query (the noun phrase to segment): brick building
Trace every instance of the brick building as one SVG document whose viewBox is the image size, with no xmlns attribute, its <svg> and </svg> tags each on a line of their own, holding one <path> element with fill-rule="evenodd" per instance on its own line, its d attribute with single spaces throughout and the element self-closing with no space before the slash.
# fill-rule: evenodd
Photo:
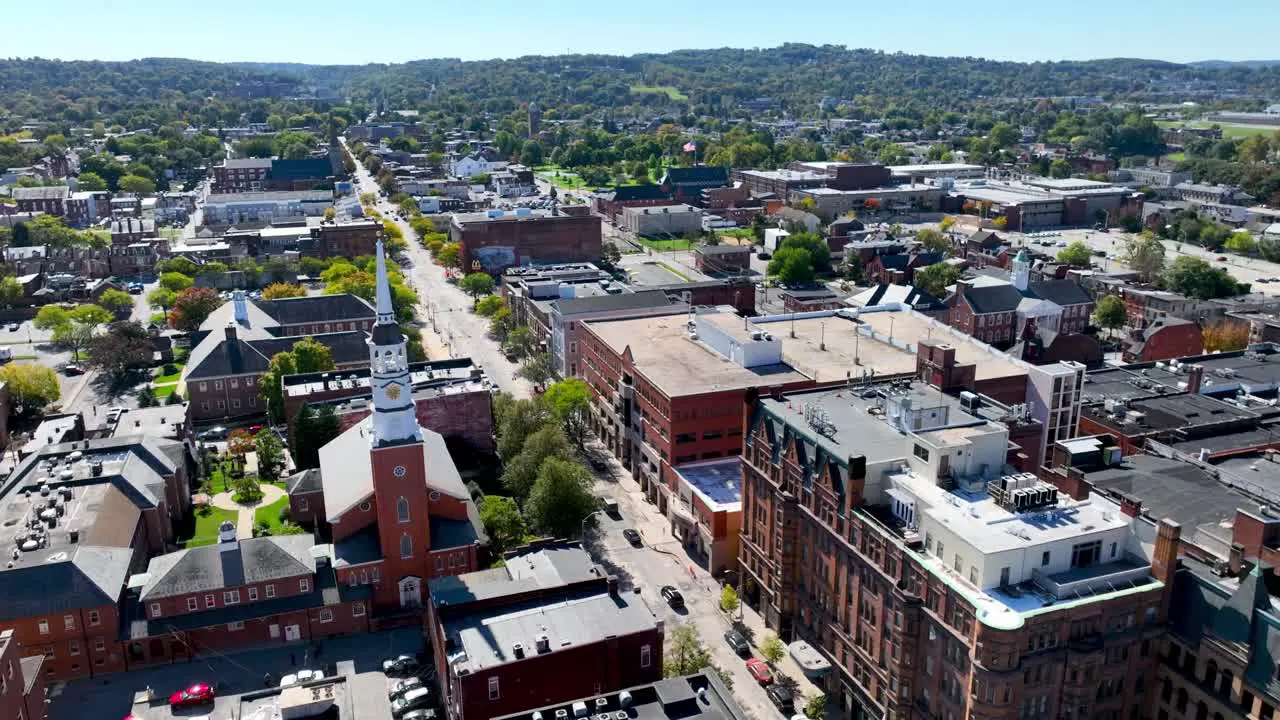
<svg viewBox="0 0 1280 720">
<path fill-rule="evenodd" d="M 494 433 L 491 392 L 482 372 L 468 357 L 411 363 L 409 369 L 418 422 L 425 428 L 440 433 L 449 443 L 486 454 L 494 453 Z M 344 431 L 370 415 L 370 369 L 366 366 L 349 370 L 289 375 L 282 380 L 285 417 L 291 431 L 293 421 L 302 405 L 308 404 L 315 408 L 325 405 L 333 406 Z"/>
<path fill-rule="evenodd" d="M 1158 319 L 1145 327 L 1133 330 L 1125 341 L 1122 357 L 1125 362 L 1147 362 L 1198 355 L 1203 352 L 1202 329 L 1197 323 L 1171 316 L 1166 316 Z"/>
<path fill-rule="evenodd" d="M 745 245 L 721 245 L 709 246 L 703 245 L 695 249 L 694 254 L 695 268 L 700 272 L 711 274 L 725 274 L 734 275 L 742 273 L 749 269 L 753 247 Z"/>
<path fill-rule="evenodd" d="M 1009 433 L 1004 426 L 972 415 L 958 401 L 931 391 L 871 385 L 856 393 L 815 389 L 778 398 L 754 397 L 746 405 L 741 556 L 743 596 L 784 639 L 808 641 L 836 670 L 824 679 L 828 697 L 852 717 L 1078 717 L 1142 717 L 1150 699 L 1178 548 L 1178 525 L 1144 518 L 1097 494 L 1069 502 L 1055 488 L 1028 474 L 1002 476 Z M 1042 523 L 1045 512 L 1062 520 Z"/>
<path fill-rule="evenodd" d="M 326 221 L 310 228 L 314 252 L 321 258 L 352 258 L 373 255 L 378 241 L 384 237 L 385 230 L 381 223 L 374 219 L 341 222 Z"/>
<path fill-rule="evenodd" d="M 266 189 L 266 178 L 271 168 L 272 162 L 271 158 L 230 158 L 213 168 L 213 191 L 219 193 L 236 193 L 260 191 Z"/>
<path fill-rule="evenodd" d="M 619 592 L 617 579 L 607 575 L 577 544 L 552 543 L 530 546 L 507 553 L 503 567 L 431 581 L 426 633 L 435 658 L 442 703 L 450 720 L 475 720 L 501 716 L 657 681 L 662 677 L 664 625 L 638 594 Z"/>
<path fill-rule="evenodd" d="M 0 630 L 0 720 L 43 720 L 47 719 L 46 698 L 46 686 L 42 670 L 44 655 L 21 657 L 13 629 Z"/>
<path fill-rule="evenodd" d="M 601 249 L 601 218 L 594 214 L 578 215 L 555 211 L 538 211 L 520 209 L 510 212 L 492 210 L 482 213 L 454 214 L 449 228 L 450 240 L 460 244 L 464 268 L 496 274 L 511 266 L 524 265 L 539 265 L 573 262 L 598 262 Z"/>
<path fill-rule="evenodd" d="M 638 184 L 640 185 L 618 186 L 612 192 L 597 194 L 594 201 L 596 211 L 616 222 L 624 209 L 631 207 L 646 207 L 668 205 L 672 203 L 672 195 L 660 186 L 652 184 Z"/>
<path fill-rule="evenodd" d="M 60 217 L 67 215 L 67 204 L 70 198 L 70 189 L 64 185 L 55 186 L 20 187 L 12 189 L 12 197 L 15 201 L 18 213 L 44 213 Z"/>
<path fill-rule="evenodd" d="M 1078 334 L 1088 328 L 1094 304 L 1091 296 L 1074 280 L 1057 279 L 1031 280 L 1031 257 L 1023 250 L 1011 261 L 1010 280 L 987 276 L 957 282 L 955 293 L 947 299 L 949 309 L 948 324 L 983 341 L 1002 348 L 1008 348 L 1021 339 L 1029 324 L 1039 330 L 1065 334 Z"/>
</svg>

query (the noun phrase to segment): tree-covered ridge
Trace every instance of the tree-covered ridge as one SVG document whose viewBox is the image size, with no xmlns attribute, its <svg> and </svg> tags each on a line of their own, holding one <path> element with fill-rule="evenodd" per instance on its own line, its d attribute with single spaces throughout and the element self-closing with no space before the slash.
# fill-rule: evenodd
<svg viewBox="0 0 1280 720">
<path fill-rule="evenodd" d="M 604 55 L 531 56 L 505 60 L 470 61 L 435 59 L 388 65 L 307 65 L 284 63 L 215 63 L 158 58 L 125 62 L 59 61 L 40 59 L 0 59 L 0 117 L 12 121 L 33 118 L 83 122 L 98 120 L 134 127 L 184 120 L 211 125 L 234 122 L 253 108 L 262 116 L 269 101 L 239 97 L 245 85 L 274 84 L 295 90 L 287 95 L 320 95 L 363 104 L 379 99 L 388 107 L 441 107 L 462 112 L 508 112 L 529 100 L 560 109 L 565 117 L 601 107 L 688 105 L 697 114 L 723 115 L 743 101 L 767 97 L 794 114 L 813 115 L 822 99 L 849 102 L 858 116 L 892 116 L 896 110 L 922 107 L 960 110 L 1002 99 L 1060 96 L 1099 96 L 1114 100 L 1185 97 L 1187 93 L 1210 89 L 1260 97 L 1280 93 L 1280 66 L 1217 65 L 1201 66 L 1135 59 L 1022 63 L 967 57 L 935 57 L 830 46 L 788 44 L 777 48 L 688 50 L 625 57 Z"/>
</svg>

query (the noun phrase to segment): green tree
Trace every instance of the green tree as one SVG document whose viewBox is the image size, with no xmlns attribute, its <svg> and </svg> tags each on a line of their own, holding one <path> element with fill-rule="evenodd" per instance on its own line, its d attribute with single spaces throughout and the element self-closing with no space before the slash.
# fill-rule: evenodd
<svg viewBox="0 0 1280 720">
<path fill-rule="evenodd" d="M 722 588 L 720 598 L 720 609 L 731 615 L 737 612 L 740 607 L 740 599 L 737 592 L 732 585 L 726 583 Z"/>
<path fill-rule="evenodd" d="M 1233 296 L 1241 293 L 1241 286 L 1223 269 L 1214 267 L 1204 260 L 1195 257 L 1183 256 L 1178 258 L 1166 270 L 1162 278 L 1164 286 L 1171 291 L 1204 300 Z"/>
<path fill-rule="evenodd" d="M 113 315 L 98 305 L 81 305 L 70 309 L 55 305 L 48 305 L 40 309 L 33 321 L 35 328 L 52 331 L 52 342 L 72 350 L 74 360 L 78 360 L 81 351 L 92 337 L 97 326 L 111 322 Z"/>
<path fill-rule="evenodd" d="M 476 314 L 485 318 L 491 318 L 497 311 L 506 305 L 500 296 L 491 294 L 479 300 L 475 305 Z"/>
<path fill-rule="evenodd" d="M 534 353 L 536 346 L 536 340 L 531 329 L 524 326 L 512 328 L 506 339 L 502 344 L 503 350 L 518 361 L 528 357 Z"/>
<path fill-rule="evenodd" d="M 916 271 L 913 277 L 913 283 L 915 287 L 939 298 L 945 297 L 947 288 L 958 280 L 962 271 L 956 266 L 943 262 L 927 266 Z"/>
<path fill-rule="evenodd" d="M 177 297 L 177 293 L 173 291 L 163 288 L 157 288 L 148 293 L 146 298 L 149 307 L 157 309 L 165 312 L 172 307 Z"/>
<path fill-rule="evenodd" d="M 1050 164 L 1049 171 L 1050 177 L 1061 179 L 1069 178 L 1072 172 L 1072 168 L 1069 162 L 1062 158 L 1056 158 Z"/>
<path fill-rule="evenodd" d="M 593 478 L 585 466 L 577 462 L 552 456 L 542 463 L 528 498 L 527 509 L 530 523 L 541 532 L 549 536 L 561 538 L 575 537 L 581 532 L 583 520 L 597 508 L 597 501 L 590 491 Z"/>
<path fill-rule="evenodd" d="M 460 269 L 462 263 L 461 246 L 457 243 L 446 243 L 435 255 L 435 259 L 438 264 L 446 268 L 453 269 Z"/>
<path fill-rule="evenodd" d="M 549 353 L 541 352 L 528 357 L 517 372 L 517 376 L 526 380 L 536 387 L 541 387 L 555 378 L 555 373 Z"/>
<path fill-rule="evenodd" d="M 131 311 L 134 304 L 133 299 L 127 292 L 112 288 L 103 291 L 98 299 L 97 304 L 109 312 L 115 315 L 122 315 Z"/>
<path fill-rule="evenodd" d="M 318 412 L 305 402 L 295 416 L 290 437 L 295 465 L 299 469 L 319 468 L 318 450 L 341 433 L 340 422 L 332 406 L 323 404 Z"/>
<path fill-rule="evenodd" d="M 282 418 L 284 412 L 281 381 L 283 377 L 297 373 L 296 360 L 292 352 L 284 351 L 275 354 L 269 362 L 268 368 L 259 381 L 259 393 L 266 404 L 268 419 Z"/>
<path fill-rule="evenodd" d="M 767 663 L 775 664 L 785 656 L 786 652 L 786 647 L 776 634 L 769 633 L 759 647 L 760 654 Z"/>
<path fill-rule="evenodd" d="M 825 694 L 819 694 L 809 698 L 805 704 L 803 710 L 804 716 L 810 720 L 820 720 L 826 713 L 827 698 Z"/>
<path fill-rule="evenodd" d="M 320 372 L 335 369 L 331 348 L 309 336 L 295 342 L 292 347 L 291 352 L 295 359 L 295 363 L 298 373 L 305 373 Z"/>
<path fill-rule="evenodd" d="M 20 416 L 38 416 L 46 406 L 57 401 L 60 396 L 60 386 L 58 378 L 53 369 L 38 364 L 21 362 L 11 362 L 0 367 L 0 378 L 9 393 L 11 404 L 11 411 Z"/>
<path fill-rule="evenodd" d="M 1018 131 L 1008 123 L 1004 122 L 996 122 L 987 134 L 993 147 L 997 149 L 1007 148 L 1013 145 L 1019 138 Z"/>
<path fill-rule="evenodd" d="M 809 255 L 811 263 L 816 272 L 821 274 L 831 272 L 830 260 L 831 256 L 830 250 L 825 238 L 811 232 L 796 232 L 783 239 L 779 249 L 792 248 L 804 249 Z"/>
<path fill-rule="evenodd" d="M 8 307 L 24 296 L 25 291 L 21 283 L 20 284 L 14 276 L 6 276 L 0 279 L 0 304 Z"/>
<path fill-rule="evenodd" d="M 574 439 L 580 450 L 583 448 L 588 430 L 587 426 L 590 401 L 590 391 L 586 382 L 577 378 L 567 378 L 548 387 L 542 397 L 542 401 L 547 407 L 551 415 L 559 421 L 567 436 Z"/>
<path fill-rule="evenodd" d="M 137 395 L 137 403 L 139 408 L 148 408 L 158 406 L 158 400 L 154 388 L 149 385 L 145 385 L 139 391 Z"/>
<path fill-rule="evenodd" d="M 139 194 L 140 195 L 153 194 L 156 190 L 156 185 L 154 181 L 148 178 L 137 175 L 125 175 L 118 180 L 118 189 L 122 192 Z"/>
<path fill-rule="evenodd" d="M 1086 267 L 1091 264 L 1092 250 L 1090 246 L 1082 241 L 1075 241 L 1059 252 L 1057 256 L 1057 261 L 1066 264 L 1077 267 Z"/>
<path fill-rule="evenodd" d="M 499 395 L 495 400 L 495 418 L 498 452 L 505 462 L 510 463 L 521 451 L 527 438 L 539 429 L 551 422 L 546 410 L 539 402 L 527 399 L 514 399 L 507 395 Z"/>
<path fill-rule="evenodd" d="M 148 333 L 139 323 L 131 321 L 121 321 L 110 324 L 106 333 L 91 338 L 86 344 L 86 353 L 89 365 L 95 367 L 111 378 L 118 380 L 124 379 L 130 371 L 147 365 L 152 360 L 153 350 Z"/>
<path fill-rule="evenodd" d="M 1144 282 L 1151 282 L 1159 277 L 1164 268 L 1165 258 L 1165 248 L 1162 242 L 1149 234 L 1140 237 L 1128 240 L 1122 258 L 1122 262 L 1137 273 Z"/>
<path fill-rule="evenodd" d="M 108 187 L 106 180 L 101 176 L 96 173 L 90 172 L 82 172 L 77 177 L 77 190 L 82 191 L 106 191 Z"/>
<path fill-rule="evenodd" d="M 697 630 L 691 622 L 670 625 L 666 639 L 666 654 L 663 665 L 663 673 L 665 677 L 680 677 L 698 672 L 711 665 L 711 656 L 701 639 Z"/>
<path fill-rule="evenodd" d="M 505 467 L 501 479 L 504 488 L 514 496 L 523 500 L 529 497 L 538 478 L 540 470 L 546 462 L 552 459 L 565 459 L 573 457 L 573 449 L 561 427 L 554 424 L 546 424 L 533 431 L 523 443 L 519 452 Z"/>
<path fill-rule="evenodd" d="M 796 247 L 783 247 L 773 254 L 767 268 L 768 275 L 776 276 L 781 283 L 788 286 L 802 286 L 810 284 L 814 281 L 815 273 L 811 255 L 805 249 Z"/>
<path fill-rule="evenodd" d="M 278 282 L 268 285 L 262 292 L 263 299 L 270 300 L 302 297 L 306 296 L 306 291 L 301 285 L 282 282 Z"/>
<path fill-rule="evenodd" d="M 501 556 L 505 551 L 522 544 L 527 533 L 526 522 L 514 498 L 492 495 L 486 495 L 480 503 L 479 514 L 486 532 L 490 540 L 490 550 L 494 555 Z"/>
<path fill-rule="evenodd" d="M 223 303 L 223 298 L 214 290 L 207 288 L 189 287 L 176 295 L 169 313 L 170 324 L 178 330 L 191 331 L 197 330 L 209 315 Z"/>
<path fill-rule="evenodd" d="M 501 343 L 505 342 L 511 332 L 514 328 L 514 320 L 512 311 L 507 307 L 503 306 L 496 311 L 490 319 L 489 328 L 490 334 Z"/>
<path fill-rule="evenodd" d="M 945 236 L 936 229 L 925 227 L 916 232 L 915 240 L 921 244 L 923 251 L 934 253 L 949 253 L 951 247 L 949 242 Z"/>
<path fill-rule="evenodd" d="M 1246 255 L 1251 255 L 1256 251 L 1258 246 L 1257 242 L 1253 236 L 1248 230 L 1241 229 L 1232 233 L 1227 239 L 1224 245 L 1226 249 L 1239 254 Z"/>
<path fill-rule="evenodd" d="M 1128 320 L 1125 303 L 1119 297 L 1112 295 L 1106 295 L 1098 301 L 1093 315 L 1093 320 L 1098 326 L 1112 331 L 1124 327 Z"/>
<path fill-rule="evenodd" d="M 257 457 L 259 477 L 266 482 L 273 482 L 277 480 L 284 468 L 286 461 L 284 447 L 276 433 L 268 427 L 256 432 L 254 443 Z"/>
<path fill-rule="evenodd" d="M 156 270 L 162 274 L 171 272 L 181 274 L 191 278 L 199 273 L 199 266 L 186 257 L 179 256 L 174 258 L 163 260 L 157 263 Z M 179 291 L 184 288 L 178 288 Z"/>
<path fill-rule="evenodd" d="M 473 298 L 473 307 L 474 309 L 480 297 L 491 294 L 495 287 L 495 282 L 492 276 L 487 273 L 481 272 L 474 272 L 466 275 L 459 281 L 458 285 L 461 290 Z"/>
</svg>

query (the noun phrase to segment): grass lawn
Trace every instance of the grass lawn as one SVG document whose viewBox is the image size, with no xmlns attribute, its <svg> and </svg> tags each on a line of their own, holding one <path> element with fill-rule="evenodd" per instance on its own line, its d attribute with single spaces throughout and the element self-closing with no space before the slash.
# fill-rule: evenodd
<svg viewBox="0 0 1280 720">
<path fill-rule="evenodd" d="M 178 384 L 176 383 L 169 383 L 171 384 L 157 385 L 153 386 L 153 390 L 156 398 L 161 399 L 166 398 L 173 394 L 177 390 Z"/>
<path fill-rule="evenodd" d="M 1181 162 L 1187 158 L 1184 152 L 1178 152 L 1176 153 L 1170 153 L 1164 156 L 1167 159 L 1171 161 L 1176 163 Z"/>
<path fill-rule="evenodd" d="M 691 250 L 696 244 L 689 240 L 681 238 L 666 240 L 657 240 L 642 238 L 637 239 L 643 245 L 657 251 Z"/>
<path fill-rule="evenodd" d="M 683 102 L 688 100 L 688 96 L 677 88 L 667 85 L 661 86 L 633 85 L 629 88 L 631 92 L 637 94 L 666 94 L 672 101 Z"/>
<path fill-rule="evenodd" d="M 1174 121 L 1157 121 L 1157 126 L 1165 128 L 1185 127 L 1194 128 L 1208 128 L 1216 124 L 1222 129 L 1223 137 L 1227 139 L 1241 139 L 1256 135 L 1269 136 L 1280 130 L 1280 127 L 1275 127 L 1221 123 L 1216 123 L 1205 121 L 1180 122 Z"/>
<path fill-rule="evenodd" d="M 156 369 L 152 380 L 153 384 L 159 385 L 175 383 L 179 380 L 183 369 L 183 364 L 175 364 L 176 370 L 170 374 L 163 374 L 163 366 Z"/>
<path fill-rule="evenodd" d="M 238 512 L 209 507 L 195 510 L 195 523 L 193 535 L 186 543 L 187 548 L 216 544 L 218 537 L 218 529 L 223 521 L 229 521 L 235 524 L 238 517 Z"/>
<path fill-rule="evenodd" d="M 282 524 L 280 520 L 280 512 L 283 507 L 287 507 L 289 503 L 289 499 L 287 495 L 268 505 L 261 506 L 255 510 L 255 525 L 260 524 L 264 524 L 268 526 L 273 534 L 278 534 L 282 528 Z"/>
</svg>

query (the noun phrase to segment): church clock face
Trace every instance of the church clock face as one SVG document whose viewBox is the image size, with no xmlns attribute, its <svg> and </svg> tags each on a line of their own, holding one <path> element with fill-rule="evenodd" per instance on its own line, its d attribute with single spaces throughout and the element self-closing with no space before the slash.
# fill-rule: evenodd
<svg viewBox="0 0 1280 720">
<path fill-rule="evenodd" d="M 400 397 L 401 389 L 398 384 L 390 384 L 385 389 L 385 394 L 388 399 L 396 400 Z"/>
<path fill-rule="evenodd" d="M 402 478 L 406 475 L 407 471 L 405 467 L 401 465 L 394 466 L 393 472 L 394 476 L 398 478 Z"/>
</svg>

